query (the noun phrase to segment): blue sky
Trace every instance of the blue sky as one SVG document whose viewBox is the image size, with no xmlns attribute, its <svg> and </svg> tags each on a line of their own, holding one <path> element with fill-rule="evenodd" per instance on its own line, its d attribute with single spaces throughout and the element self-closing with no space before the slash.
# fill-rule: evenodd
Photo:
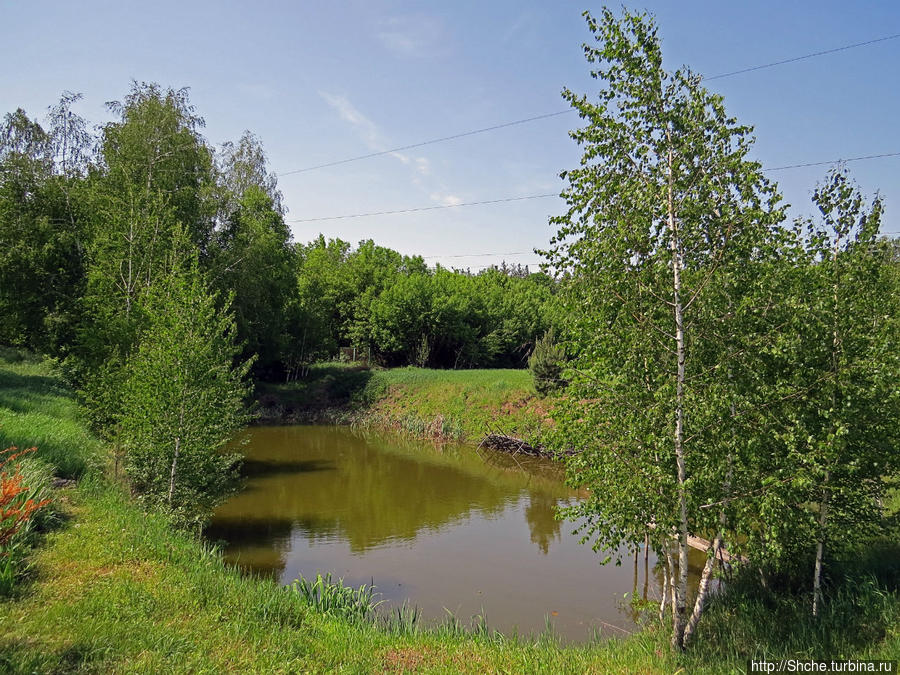
<svg viewBox="0 0 900 675">
<path fill-rule="evenodd" d="M 95 124 L 109 119 L 103 102 L 123 98 L 132 79 L 190 88 L 192 101 L 207 123 L 205 136 L 215 145 L 251 130 L 263 140 L 273 171 L 283 172 L 565 109 L 559 93 L 564 86 L 589 94 L 596 91 L 580 46 L 589 36 L 580 12 L 601 6 L 570 2 L 377 2 L 53 2 L 0 0 L 0 112 L 21 108 L 41 117 L 64 89 L 85 94 L 77 110 Z M 563 187 L 557 173 L 578 163 L 579 151 L 566 134 L 578 117 L 566 114 L 485 134 L 280 178 L 291 220 L 556 193 Z M 756 156 L 766 167 L 900 151 L 900 38 L 857 49 L 710 82 L 710 87 L 723 94 L 729 112 L 757 129 Z M 669 69 L 685 64 L 708 76 L 900 32 L 900 3 L 894 2 L 647 2 L 630 6 L 655 13 Z M 547 217 L 563 211 L 560 199 L 550 198 L 388 216 L 292 223 L 295 239 L 306 242 L 320 233 L 356 242 L 367 237 L 403 252 L 430 256 L 429 261 L 476 268 L 505 260 L 534 264 L 539 258 L 529 250 L 546 245 L 552 233 Z M 867 194 L 879 190 L 887 201 L 886 230 L 900 232 L 900 156 L 850 164 L 854 176 Z M 773 173 L 794 213 L 811 213 L 809 195 L 827 167 Z"/>
</svg>

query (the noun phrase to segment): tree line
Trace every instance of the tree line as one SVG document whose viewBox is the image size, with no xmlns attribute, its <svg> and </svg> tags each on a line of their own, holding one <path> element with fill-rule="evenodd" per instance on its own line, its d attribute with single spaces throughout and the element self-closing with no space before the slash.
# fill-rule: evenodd
<svg viewBox="0 0 900 675">
<path fill-rule="evenodd" d="M 548 276 L 506 264 L 477 273 L 427 266 L 421 256 L 406 256 L 368 240 L 357 245 L 320 236 L 307 244 L 293 243 L 280 193 L 260 141 L 250 132 L 215 149 L 201 134 L 205 124 L 192 105 L 187 92 L 135 81 L 124 99 L 106 104 L 112 120 L 95 128 L 73 111 L 81 96 L 66 91 L 41 122 L 19 109 L 4 116 L 0 135 L 0 344 L 25 347 L 55 357 L 80 393 L 93 426 L 119 448 L 135 489 L 150 501 L 173 509 L 179 504 L 209 504 L 234 470 L 235 458 L 214 453 L 245 419 L 242 406 L 249 378 L 295 378 L 309 362 L 350 354 L 374 364 L 427 366 L 440 368 L 523 367 L 534 343 L 548 329 L 554 284 Z"/>
</svg>

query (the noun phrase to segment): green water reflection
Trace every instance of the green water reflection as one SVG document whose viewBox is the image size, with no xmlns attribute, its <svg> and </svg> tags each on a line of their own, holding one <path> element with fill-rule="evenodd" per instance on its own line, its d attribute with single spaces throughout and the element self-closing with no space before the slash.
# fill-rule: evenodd
<svg viewBox="0 0 900 675">
<path fill-rule="evenodd" d="M 373 581 L 388 602 L 417 604 L 427 619 L 440 620 L 451 610 L 464 623 L 475 614 L 485 614 L 490 625 L 505 631 L 540 632 L 551 615 L 555 630 L 569 639 L 587 639 L 591 627 L 632 629 L 632 615 L 621 607 L 622 594 L 646 583 L 649 597 L 659 592 L 651 555 L 648 570 L 630 565 L 600 567 L 599 556 L 571 535 L 572 525 L 555 520 L 553 508 L 576 497 L 562 482 L 558 467 L 545 462 L 458 446 L 436 446 L 381 433 L 359 433 L 343 427 L 296 426 L 250 428 L 246 453 L 247 486 L 217 510 L 207 535 L 225 542 L 226 559 L 254 572 L 268 574 L 287 584 L 297 577 L 329 572 L 353 585 Z"/>
</svg>

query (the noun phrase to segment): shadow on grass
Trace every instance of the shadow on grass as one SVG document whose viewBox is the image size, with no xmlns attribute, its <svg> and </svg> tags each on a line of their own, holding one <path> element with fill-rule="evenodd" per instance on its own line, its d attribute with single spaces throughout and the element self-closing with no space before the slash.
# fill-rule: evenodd
<svg viewBox="0 0 900 675">
<path fill-rule="evenodd" d="M 56 649 L 37 652 L 27 640 L 10 640 L 0 638 L 0 673 L 56 673 L 97 672 L 96 667 L 103 658 L 103 652 L 88 644 L 79 643 L 63 646 Z"/>
<path fill-rule="evenodd" d="M 41 524 L 27 533 L 22 541 L 25 547 L 24 557 L 16 563 L 17 570 L 16 579 L 11 590 L 0 594 L 1 600 L 15 601 L 31 594 L 40 578 L 38 568 L 33 564 L 31 559 L 35 552 L 41 549 L 45 544 L 46 537 L 50 534 L 68 529 L 75 518 L 66 509 L 55 509 L 52 503 L 49 508 L 54 509 L 50 515 L 41 519 Z M 64 491 L 56 490 L 50 496 L 54 501 L 60 498 Z M 8 672 L 0 667 L 0 674 Z M 0 656 L 0 666 L 5 664 Z M 2 654 L 2 642 L 0 642 L 0 654 Z"/>
<path fill-rule="evenodd" d="M 713 599 L 699 626 L 697 643 L 687 656 L 698 660 L 696 665 L 714 660 L 742 667 L 752 658 L 787 658 L 794 657 L 828 659 L 878 650 L 883 641 L 898 639 L 890 636 L 900 621 L 900 541 L 877 540 L 849 548 L 828 562 L 824 590 L 824 600 L 818 618 L 811 615 L 811 583 L 812 565 L 799 560 L 795 572 L 771 578 L 768 589 L 760 586 L 758 573 L 748 573 L 731 581 L 724 592 Z M 895 647 L 885 644 L 882 649 L 889 651 Z"/>
<path fill-rule="evenodd" d="M 0 407 L 5 407 L 13 411 L 23 413 L 41 410 L 41 400 L 48 401 L 55 398 L 69 398 L 68 390 L 62 386 L 57 378 L 43 375 L 24 375 L 0 369 Z"/>
</svg>

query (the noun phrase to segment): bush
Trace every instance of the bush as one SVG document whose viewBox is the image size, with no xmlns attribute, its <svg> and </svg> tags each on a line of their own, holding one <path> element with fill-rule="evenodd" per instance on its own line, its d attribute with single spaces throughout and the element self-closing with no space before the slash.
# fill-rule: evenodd
<svg viewBox="0 0 900 675">
<path fill-rule="evenodd" d="M 565 360 L 565 352 L 562 346 L 556 343 L 554 331 L 552 327 L 543 337 L 537 340 L 533 351 L 528 361 L 528 365 L 534 380 L 534 386 L 538 393 L 545 396 L 565 387 L 566 381 L 561 377 Z"/>
</svg>

